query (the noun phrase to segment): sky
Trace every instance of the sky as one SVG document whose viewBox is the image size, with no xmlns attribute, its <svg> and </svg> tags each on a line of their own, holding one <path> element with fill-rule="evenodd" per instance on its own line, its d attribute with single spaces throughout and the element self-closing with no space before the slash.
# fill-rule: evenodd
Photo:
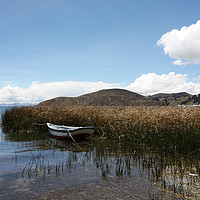
<svg viewBox="0 0 200 200">
<path fill-rule="evenodd" d="M 158 93 L 164 93 L 187 92 L 194 95 L 200 93 L 200 0 L 194 0 L 70 0 L 0 0 L 0 103 L 38 103 L 44 100 L 60 96 L 73 97 L 103 89 L 116 88 L 126 89 L 146 96 Z"/>
</svg>

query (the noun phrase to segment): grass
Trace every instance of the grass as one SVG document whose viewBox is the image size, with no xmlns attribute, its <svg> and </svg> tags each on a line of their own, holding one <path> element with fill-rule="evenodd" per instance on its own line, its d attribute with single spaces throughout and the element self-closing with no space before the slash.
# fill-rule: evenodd
<svg viewBox="0 0 200 200">
<path fill-rule="evenodd" d="M 40 126 L 37 124 L 44 124 L 47 122 L 58 124 L 62 124 L 74 126 L 86 126 L 90 125 L 96 127 L 96 134 L 102 138 L 107 138 L 117 140 L 129 140 L 141 143 L 149 144 L 152 146 L 159 146 L 165 150 L 166 148 L 171 149 L 172 152 L 182 152 L 189 153 L 191 150 L 200 148 L 200 125 L 199 121 L 200 117 L 200 107 L 187 107 L 183 108 L 173 107 L 96 107 L 76 106 L 54 107 L 44 107 L 33 106 L 29 107 L 15 107 L 5 112 L 2 116 L 2 125 L 4 132 L 20 134 L 21 133 L 25 133 L 29 134 L 48 130 L 46 126 Z"/>
</svg>

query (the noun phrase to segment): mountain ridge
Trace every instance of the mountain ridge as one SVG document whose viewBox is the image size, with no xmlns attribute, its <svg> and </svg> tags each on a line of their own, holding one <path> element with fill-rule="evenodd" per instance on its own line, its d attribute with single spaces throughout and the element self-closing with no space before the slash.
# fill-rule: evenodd
<svg viewBox="0 0 200 200">
<path fill-rule="evenodd" d="M 151 96 L 151 97 L 156 98 L 167 98 L 172 97 L 176 98 L 187 97 L 191 97 L 192 95 L 186 92 L 179 92 L 177 93 L 160 93 L 152 95 Z"/>
<path fill-rule="evenodd" d="M 58 106 L 71 105 L 75 105 L 96 106 L 154 106 L 163 105 L 163 103 L 158 101 L 156 101 L 150 98 L 128 90 L 123 89 L 119 89 L 115 88 L 117 89 L 105 89 L 98 91 L 86 94 L 76 97 L 58 97 L 44 101 L 38 104 L 38 106 L 55 106 L 60 105 Z"/>
<path fill-rule="evenodd" d="M 116 89 L 105 89 L 94 92 L 89 93 L 75 97 L 58 97 L 43 101 L 38 104 L 38 106 L 64 106 L 69 105 L 76 106 L 74 105 L 95 106 L 166 106 L 171 105 L 173 106 L 181 104 L 188 101 L 192 96 L 191 94 L 185 92 L 173 93 L 160 93 L 153 95 L 147 97 L 134 92 L 128 90 L 115 88 Z"/>
</svg>

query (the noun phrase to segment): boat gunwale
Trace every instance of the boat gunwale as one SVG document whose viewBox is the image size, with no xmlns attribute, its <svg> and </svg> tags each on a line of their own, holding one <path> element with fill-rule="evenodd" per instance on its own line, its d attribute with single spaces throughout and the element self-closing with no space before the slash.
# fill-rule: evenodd
<svg viewBox="0 0 200 200">
<path fill-rule="evenodd" d="M 90 129 L 94 130 L 95 129 L 91 126 L 85 127 L 79 127 L 75 128 L 77 127 L 73 127 L 69 128 L 71 127 L 67 128 L 69 127 L 62 125 L 64 126 L 60 125 L 56 125 L 51 123 L 47 123 L 48 128 L 54 131 L 61 132 L 68 132 L 72 133 L 79 130 L 85 130 L 87 129 L 92 130 Z M 52 127 L 51 124 L 54 126 L 56 127 Z M 61 126 L 59 127 L 57 129 L 57 126 Z"/>
</svg>

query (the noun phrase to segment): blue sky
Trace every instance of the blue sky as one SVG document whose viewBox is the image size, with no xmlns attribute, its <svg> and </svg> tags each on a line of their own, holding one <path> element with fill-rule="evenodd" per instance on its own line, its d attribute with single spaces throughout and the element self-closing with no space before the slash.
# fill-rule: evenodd
<svg viewBox="0 0 200 200">
<path fill-rule="evenodd" d="M 183 90 L 192 94 L 200 93 L 200 11 L 200 0 L 92 0 L 0 0 L 0 103 L 27 102 L 37 102 L 58 96 L 76 96 L 101 89 L 114 87 L 123 88 L 146 95 L 161 92 L 179 92 Z"/>
</svg>

